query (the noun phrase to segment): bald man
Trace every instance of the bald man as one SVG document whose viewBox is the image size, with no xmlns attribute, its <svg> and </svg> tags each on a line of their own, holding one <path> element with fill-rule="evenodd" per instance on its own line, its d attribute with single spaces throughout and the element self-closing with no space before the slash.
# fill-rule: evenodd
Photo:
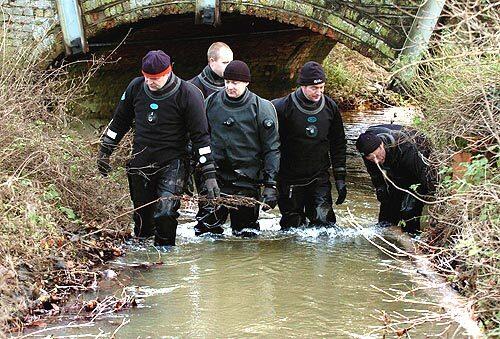
<svg viewBox="0 0 500 339">
<path fill-rule="evenodd" d="M 233 59 L 233 53 L 227 44 L 220 42 L 215 42 L 208 48 L 207 55 L 208 63 L 201 73 L 189 81 L 200 89 L 205 98 L 206 98 L 213 93 L 218 91 L 224 89 L 224 84 L 223 73 L 226 67 Z"/>
</svg>

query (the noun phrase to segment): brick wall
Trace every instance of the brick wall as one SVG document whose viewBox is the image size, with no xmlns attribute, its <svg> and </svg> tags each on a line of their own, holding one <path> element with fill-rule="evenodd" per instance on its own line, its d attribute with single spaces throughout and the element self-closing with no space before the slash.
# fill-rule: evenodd
<svg viewBox="0 0 500 339">
<path fill-rule="evenodd" d="M 54 56 L 62 51 L 60 30 L 55 1 L 49 0 L 0 0 L 0 18 L 3 23 L 1 30 L 6 39 L 6 45 L 9 50 L 19 51 L 19 47 L 24 46 L 28 49 L 34 57 L 44 57 L 48 54 Z"/>
</svg>

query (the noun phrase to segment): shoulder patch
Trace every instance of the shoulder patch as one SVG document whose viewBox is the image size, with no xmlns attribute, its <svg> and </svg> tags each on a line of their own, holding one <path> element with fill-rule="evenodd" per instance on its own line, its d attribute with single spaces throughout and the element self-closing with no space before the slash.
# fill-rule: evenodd
<svg viewBox="0 0 500 339">
<path fill-rule="evenodd" d="M 275 123 L 273 119 L 268 118 L 263 121 L 263 125 L 265 129 L 271 129 L 274 125 Z"/>
</svg>

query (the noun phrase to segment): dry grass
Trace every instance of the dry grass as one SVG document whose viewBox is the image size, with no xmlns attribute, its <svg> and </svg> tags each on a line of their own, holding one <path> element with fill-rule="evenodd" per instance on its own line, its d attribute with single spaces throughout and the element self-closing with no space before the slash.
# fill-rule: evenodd
<svg viewBox="0 0 500 339">
<path fill-rule="evenodd" d="M 29 60 L 29 54 L 22 51 L 13 58 L 4 56 L 2 60 L 2 72 L 0 76 L 0 99 L 3 104 L 0 108 L 0 236 L 0 326 L 5 330 L 18 327 L 37 318 L 39 314 L 56 309 L 51 306 L 64 299 L 71 290 L 89 286 L 95 279 L 93 267 L 112 255 L 121 253 L 115 248 L 114 240 L 128 235 L 129 215 L 114 220 L 114 215 L 121 214 L 130 206 L 125 185 L 115 179 L 105 180 L 99 177 L 95 168 L 96 140 L 85 140 L 69 131 L 68 124 L 71 120 L 67 110 L 78 102 L 78 94 L 85 85 L 90 73 L 78 79 L 70 79 L 63 68 L 55 70 L 40 71 L 39 65 Z"/>
<path fill-rule="evenodd" d="M 500 173 L 500 88 L 499 28 L 500 22 L 499 3 L 490 0 L 476 1 L 467 0 L 447 2 L 439 33 L 431 43 L 432 51 L 421 63 L 418 77 L 413 85 L 412 92 L 423 108 L 424 119 L 416 125 L 429 136 L 435 146 L 434 164 L 439 167 L 441 176 L 438 195 L 443 201 L 432 206 L 429 211 L 433 227 L 424 239 L 429 244 L 422 249 L 430 254 L 436 267 L 454 287 L 471 299 L 478 320 L 490 336 L 500 335 Z M 473 157 L 469 162 L 459 164 L 452 159 L 469 154 Z"/>
</svg>

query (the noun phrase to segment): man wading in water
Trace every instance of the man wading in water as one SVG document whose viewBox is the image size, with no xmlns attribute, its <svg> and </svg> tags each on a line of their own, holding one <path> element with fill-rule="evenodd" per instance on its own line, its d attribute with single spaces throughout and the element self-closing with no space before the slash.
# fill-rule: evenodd
<svg viewBox="0 0 500 339">
<path fill-rule="evenodd" d="M 329 168 L 333 166 L 333 173 L 338 194 L 336 204 L 342 204 L 346 198 L 347 192 L 345 183 L 346 171 L 346 141 L 342 118 L 335 102 L 323 94 L 326 78 L 323 68 L 318 63 L 309 61 L 301 69 L 298 80 L 300 87 L 294 92 L 284 97 L 272 101 L 276 108 L 279 122 L 281 146 L 281 162 L 278 180 L 279 196 L 279 208 L 282 214 L 280 225 L 283 230 L 307 224 L 306 217 L 314 225 L 333 225 L 337 221 L 332 206 L 331 188 Z"/>
<path fill-rule="evenodd" d="M 222 42 L 215 42 L 208 48 L 207 55 L 208 63 L 201 73 L 189 81 L 198 88 L 199 88 L 205 98 L 216 92 L 224 89 L 224 84 L 223 73 L 226 67 L 233 59 L 233 53 L 228 45 Z M 202 189 L 203 179 L 201 168 L 200 166 L 196 166 L 197 160 L 196 154 L 193 154 L 190 164 L 190 170 L 193 175 L 189 177 L 187 185 L 190 192 L 194 192 L 194 185 L 199 193 Z M 191 153 L 192 151 L 192 146 L 190 143 Z"/>
<path fill-rule="evenodd" d="M 248 197 L 259 199 L 261 184 L 264 188 L 262 196 L 265 203 L 274 208 L 277 202 L 276 181 L 280 158 L 278 128 L 276 113 L 273 105 L 267 100 L 261 98 L 247 88 L 251 80 L 250 71 L 246 63 L 234 59 L 224 70 L 225 90 L 214 93 L 206 99 L 206 109 L 211 132 L 212 147 L 217 169 L 217 175 L 223 193 Z M 200 208 L 197 217 L 198 223 L 195 228 L 196 235 L 208 232 L 221 234 L 223 230 L 221 226 L 230 214 L 232 232 L 236 235 L 250 236 L 260 229 L 257 221 L 259 214 L 259 208 L 258 204 L 251 206 L 240 206 L 233 211 L 224 206 L 214 207 L 206 204 Z"/>
<path fill-rule="evenodd" d="M 159 246 L 175 245 L 178 212 L 180 201 L 174 198 L 182 194 L 187 173 L 188 143 L 188 133 L 201 166 L 208 198 L 214 198 L 220 193 L 216 180 L 207 122 L 202 95 L 195 86 L 179 78 L 173 73 L 169 56 L 160 50 L 149 51 L 142 61 L 142 76 L 132 80 L 123 94 L 110 123 L 103 135 L 97 163 L 99 171 L 105 176 L 111 171 L 110 156 L 120 141 L 135 122 L 133 149 L 133 155 L 127 164 L 127 173 L 131 197 L 134 205 L 134 232 L 137 237 L 148 237 L 154 235 L 154 245 Z"/>
</svg>

